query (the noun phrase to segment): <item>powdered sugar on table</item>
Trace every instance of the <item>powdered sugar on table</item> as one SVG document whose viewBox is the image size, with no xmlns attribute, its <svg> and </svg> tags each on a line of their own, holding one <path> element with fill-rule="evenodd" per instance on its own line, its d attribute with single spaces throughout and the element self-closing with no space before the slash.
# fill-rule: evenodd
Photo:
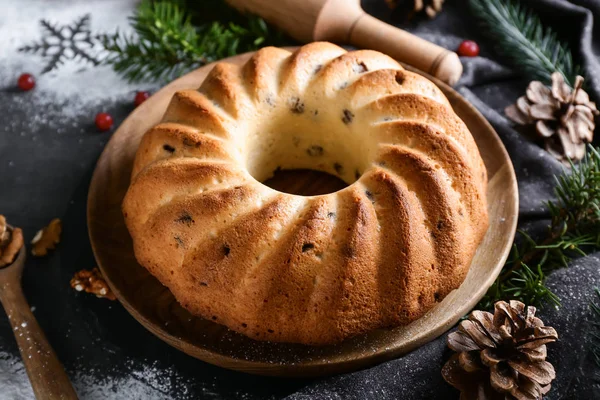
<svg viewBox="0 0 600 400">
<path fill-rule="evenodd" d="M 18 50 L 24 46 L 45 41 L 50 44 L 56 44 L 57 39 L 46 33 L 40 23 L 42 19 L 48 21 L 68 37 L 70 33 L 68 27 L 84 16 L 89 15 L 89 29 L 92 35 L 115 32 L 117 28 L 126 34 L 130 29 L 127 19 L 134 9 L 136 1 L 130 0 L 93 0 L 76 2 L 67 0 L 57 1 L 32 0 L 22 1 L 0 0 L 0 8 L 2 12 L 0 19 L 0 80 L 5 87 L 15 86 L 19 74 L 27 72 L 33 74 L 36 79 L 36 88 L 22 98 L 33 105 L 53 105 L 61 113 L 63 120 L 70 120 L 89 112 L 109 100 L 118 101 L 124 99 L 133 102 L 133 93 L 140 85 L 129 85 L 106 65 L 96 65 L 79 57 L 71 58 L 73 54 L 67 51 L 59 68 L 42 74 L 51 57 L 43 57 L 39 54 L 31 54 Z M 98 60 L 102 59 L 101 46 L 97 45 L 88 49 Z M 51 117 L 33 116 L 32 123 L 42 123 Z"/>
<path fill-rule="evenodd" d="M 173 381 L 181 385 L 181 381 L 171 369 L 164 370 L 151 365 L 134 363 L 138 365 L 133 369 L 134 362 L 130 361 L 126 363 L 133 368 L 130 376 L 108 376 L 99 380 L 97 371 L 84 369 L 77 372 L 70 378 L 80 399 L 85 400 L 128 399 L 161 400 L 168 400 L 174 398 L 167 394 L 172 391 Z M 18 356 L 13 356 L 5 352 L 0 351 L 0 400 L 28 400 L 33 399 L 34 395 L 22 362 Z M 180 397 L 177 398 L 185 398 L 186 391 L 184 385 L 183 392 L 179 386 Z"/>
</svg>

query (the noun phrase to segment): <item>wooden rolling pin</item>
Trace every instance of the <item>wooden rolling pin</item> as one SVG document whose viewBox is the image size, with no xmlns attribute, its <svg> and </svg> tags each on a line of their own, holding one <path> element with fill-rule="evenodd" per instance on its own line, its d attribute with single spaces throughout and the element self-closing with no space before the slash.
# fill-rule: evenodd
<svg viewBox="0 0 600 400">
<path fill-rule="evenodd" d="M 365 13 L 360 6 L 360 0 L 226 0 L 234 7 L 244 12 L 249 12 L 260 16 L 301 42 L 320 41 L 327 41 L 350 44 L 362 48 L 374 49 L 389 55 L 397 60 L 411 65 L 451 85 L 455 85 L 462 73 L 462 65 L 457 54 L 379 20 Z"/>
</svg>

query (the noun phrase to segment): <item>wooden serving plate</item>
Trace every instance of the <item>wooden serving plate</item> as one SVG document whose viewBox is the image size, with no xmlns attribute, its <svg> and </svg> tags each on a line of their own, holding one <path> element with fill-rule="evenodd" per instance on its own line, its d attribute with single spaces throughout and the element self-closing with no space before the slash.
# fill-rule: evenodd
<svg viewBox="0 0 600 400">
<path fill-rule="evenodd" d="M 180 89 L 199 87 L 213 65 L 207 65 L 176 80 L 160 90 L 135 110 L 114 133 L 99 159 L 90 186 L 88 202 L 88 222 L 90 239 L 97 262 L 112 290 L 131 315 L 151 332 L 174 347 L 206 362 L 227 368 L 256 374 L 288 376 L 319 376 L 352 371 L 400 356 L 434 339 L 449 329 L 478 302 L 498 275 L 509 253 L 516 229 L 518 213 L 518 195 L 516 179 L 510 158 L 494 130 L 479 112 L 454 90 L 437 80 L 424 74 L 441 88 L 450 101 L 455 111 L 465 122 L 474 136 L 488 171 L 488 203 L 490 227 L 474 258 L 469 272 L 463 284 L 423 317 L 407 326 L 389 330 L 379 330 L 350 339 L 338 345 L 320 347 L 255 341 L 215 323 L 192 315 L 178 305 L 170 291 L 138 264 L 134 256 L 131 238 L 125 226 L 121 211 L 121 204 L 129 184 L 133 161 L 141 137 L 150 127 L 159 122 L 174 92 Z M 276 178 L 272 183 L 276 188 L 306 194 L 339 189 L 339 182 L 321 174 L 291 172 L 295 179 Z M 231 63 L 242 64 L 252 55 L 248 53 L 223 60 Z"/>
</svg>

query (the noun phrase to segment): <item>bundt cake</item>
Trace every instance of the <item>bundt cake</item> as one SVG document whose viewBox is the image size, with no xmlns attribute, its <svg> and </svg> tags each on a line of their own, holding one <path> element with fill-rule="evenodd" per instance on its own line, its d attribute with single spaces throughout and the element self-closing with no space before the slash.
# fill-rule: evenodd
<svg viewBox="0 0 600 400">
<path fill-rule="evenodd" d="M 137 152 L 130 185 L 122 206 L 125 220 L 132 237 L 137 260 L 171 290 L 181 305 L 191 312 L 255 339 L 310 344 L 330 344 L 373 329 L 402 325 L 416 320 L 463 282 L 473 256 L 487 228 L 486 170 L 473 138 L 438 87 L 424 77 L 408 71 L 387 55 L 366 50 L 348 52 L 332 43 L 319 42 L 306 45 L 294 52 L 269 47 L 259 50 L 242 66 L 218 62 L 198 89 L 182 90 L 174 95 L 162 121 L 145 134 Z M 279 192 L 262 184 L 277 169 L 316 169 L 341 177 L 349 186 L 330 194 L 309 197 Z"/>
</svg>

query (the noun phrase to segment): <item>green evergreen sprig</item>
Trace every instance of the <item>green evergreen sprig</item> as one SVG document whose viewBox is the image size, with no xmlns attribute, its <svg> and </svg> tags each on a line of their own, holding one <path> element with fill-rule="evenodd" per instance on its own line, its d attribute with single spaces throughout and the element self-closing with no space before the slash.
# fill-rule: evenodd
<svg viewBox="0 0 600 400">
<path fill-rule="evenodd" d="M 544 27 L 538 15 L 515 0 L 469 0 L 470 10 L 480 22 L 483 30 L 496 45 L 496 50 L 517 70 L 522 72 L 532 80 L 539 80 L 548 84 L 551 82 L 551 74 L 557 70 L 564 76 L 567 83 L 572 87 L 576 76 L 581 74 L 581 68 L 574 63 L 572 54 L 567 45 L 559 40 L 556 33 L 549 27 Z"/>
<path fill-rule="evenodd" d="M 517 299 L 527 304 L 536 305 L 547 303 L 559 304 L 559 298 L 545 286 L 546 274 L 558 268 L 567 267 L 570 260 L 574 257 L 585 255 L 587 250 L 600 249 L 600 154 L 596 148 L 589 146 L 587 156 L 576 166 L 571 163 L 571 172 L 566 171 L 556 179 L 555 193 L 557 200 L 546 203 L 551 216 L 551 221 L 546 239 L 539 244 L 524 232 L 520 232 L 523 244 L 513 246 L 512 252 L 500 275 L 480 303 L 478 308 L 491 309 L 497 300 Z"/>
<path fill-rule="evenodd" d="M 103 63 L 112 65 L 115 70 L 131 82 L 146 80 L 156 80 L 163 81 L 174 78 L 207 63 L 243 52 L 255 50 L 259 47 L 281 39 L 281 35 L 272 32 L 263 19 L 252 16 L 244 16 L 238 19 L 242 23 L 212 21 L 196 24 L 192 22 L 193 10 L 186 9 L 186 3 L 175 0 L 167 0 L 159 1 L 143 0 L 130 20 L 134 33 L 129 35 L 118 32 L 100 35 L 98 39 L 108 53 Z"/>
</svg>

